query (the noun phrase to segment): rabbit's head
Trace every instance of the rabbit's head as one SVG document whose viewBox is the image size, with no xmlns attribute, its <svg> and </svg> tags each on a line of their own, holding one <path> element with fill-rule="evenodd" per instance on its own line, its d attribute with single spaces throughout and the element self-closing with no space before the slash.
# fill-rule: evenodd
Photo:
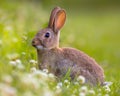
<svg viewBox="0 0 120 96">
<path fill-rule="evenodd" d="M 32 45 L 36 48 L 41 50 L 44 49 L 51 49 L 59 46 L 59 36 L 60 32 L 59 32 L 60 30 L 63 26 L 65 22 L 66 18 L 66 14 L 64 10 L 58 7 L 56 7 L 52 10 L 48 25 L 48 27 L 39 31 L 36 35 L 32 41 Z"/>
</svg>

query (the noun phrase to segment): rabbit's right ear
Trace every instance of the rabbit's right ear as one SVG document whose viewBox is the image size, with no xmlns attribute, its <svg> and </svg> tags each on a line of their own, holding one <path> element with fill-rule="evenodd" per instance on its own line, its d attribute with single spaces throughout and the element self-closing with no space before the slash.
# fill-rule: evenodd
<svg viewBox="0 0 120 96">
<path fill-rule="evenodd" d="M 66 14 L 65 10 L 62 9 L 60 10 L 56 13 L 54 24 L 54 31 L 57 32 L 62 28 L 65 22 L 66 18 Z"/>
<path fill-rule="evenodd" d="M 61 8 L 60 7 L 56 7 L 52 10 L 49 22 L 48 27 L 53 29 L 54 24 L 55 20 L 56 14 Z"/>
</svg>

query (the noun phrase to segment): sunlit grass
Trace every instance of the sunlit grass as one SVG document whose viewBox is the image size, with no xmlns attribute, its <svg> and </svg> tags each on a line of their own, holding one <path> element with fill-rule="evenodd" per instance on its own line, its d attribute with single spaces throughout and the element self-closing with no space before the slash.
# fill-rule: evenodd
<svg viewBox="0 0 120 96">
<path fill-rule="evenodd" d="M 44 10 L 41 6 L 37 6 L 33 3 L 15 3 L 7 4 L 2 3 L 0 9 L 0 95 L 5 96 L 39 96 L 37 95 L 44 96 L 55 96 L 86 96 L 84 95 L 91 96 L 120 96 L 120 81 L 119 83 L 120 75 L 119 69 L 120 47 L 119 41 L 120 39 L 120 23 L 119 25 L 120 18 L 120 14 L 116 12 L 112 12 L 108 13 L 100 14 L 94 12 L 90 14 L 84 13 L 84 12 L 76 14 L 70 14 L 72 11 L 67 15 L 67 21 L 64 27 L 61 31 L 60 44 L 61 47 L 74 47 L 78 49 L 83 51 L 96 59 L 96 60 L 103 68 L 105 72 L 106 80 L 114 83 L 107 89 L 103 87 L 96 87 L 91 88 L 87 86 L 81 84 L 77 81 L 73 83 L 66 79 L 61 81 L 56 81 L 54 75 L 48 72 L 47 74 L 44 69 L 44 72 L 37 69 L 36 60 L 36 53 L 35 49 L 31 45 L 31 41 L 37 31 L 46 26 L 49 18 L 49 12 Z"/>
</svg>

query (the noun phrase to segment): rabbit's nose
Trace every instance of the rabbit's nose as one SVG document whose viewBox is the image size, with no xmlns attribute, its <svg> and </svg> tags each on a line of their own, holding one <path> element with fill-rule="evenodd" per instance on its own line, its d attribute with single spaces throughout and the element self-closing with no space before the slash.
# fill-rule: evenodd
<svg viewBox="0 0 120 96">
<path fill-rule="evenodd" d="M 36 43 L 33 39 L 32 41 L 32 46 L 34 46 L 35 48 Z"/>
<path fill-rule="evenodd" d="M 39 43 L 39 40 L 35 39 L 33 39 L 32 42 L 32 46 L 36 47 Z"/>
</svg>

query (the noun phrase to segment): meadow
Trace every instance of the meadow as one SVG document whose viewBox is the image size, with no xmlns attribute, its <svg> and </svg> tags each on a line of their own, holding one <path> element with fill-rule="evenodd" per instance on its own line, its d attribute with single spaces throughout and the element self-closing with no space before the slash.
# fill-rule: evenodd
<svg viewBox="0 0 120 96">
<path fill-rule="evenodd" d="M 55 76 L 51 73 L 47 72 L 47 70 L 38 70 L 36 52 L 35 48 L 32 48 L 31 41 L 35 34 L 41 29 L 47 26 L 51 9 L 44 9 L 44 7 L 36 3 L 32 3 L 24 2 L 25 3 L 15 2 L 17 3 L 2 2 L 0 5 L 0 96 L 120 96 L 120 71 L 119 73 L 120 64 L 119 66 L 120 58 L 120 14 L 119 10 L 112 10 L 90 11 L 80 11 L 74 12 L 74 10 L 66 10 L 67 14 L 67 20 L 65 26 L 61 29 L 60 43 L 60 47 L 73 47 L 83 51 L 88 54 L 92 57 L 103 67 L 105 74 L 105 81 L 113 83 L 112 84 L 104 87 L 96 86 L 92 88 L 86 85 L 83 85 L 81 79 L 74 82 L 70 82 L 67 76 L 60 81 L 57 81 Z"/>
</svg>

